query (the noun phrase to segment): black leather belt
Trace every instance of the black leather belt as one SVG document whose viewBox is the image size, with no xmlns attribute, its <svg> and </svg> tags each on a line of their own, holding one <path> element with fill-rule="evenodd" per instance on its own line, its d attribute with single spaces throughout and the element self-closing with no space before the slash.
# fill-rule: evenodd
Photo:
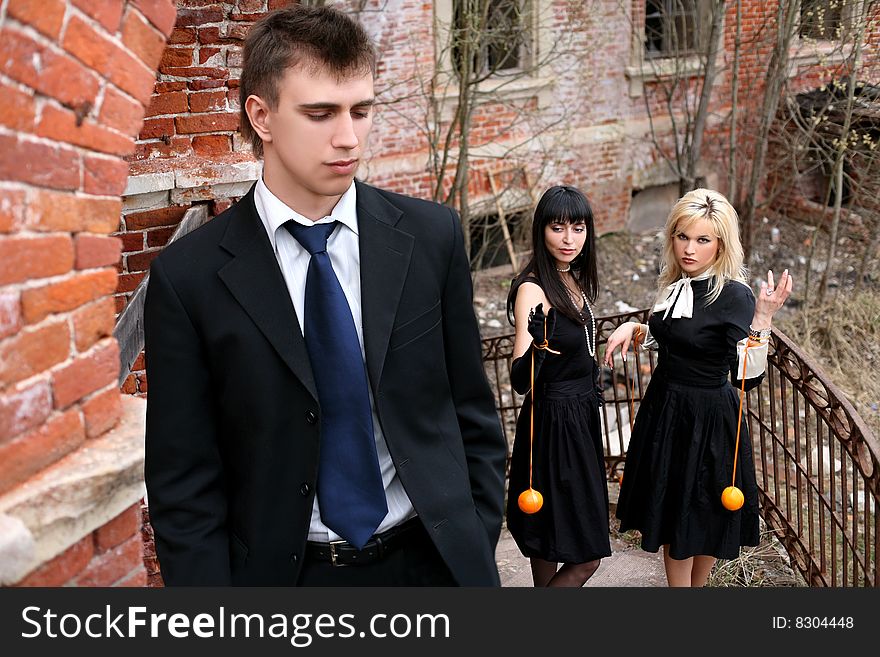
<svg viewBox="0 0 880 657">
<path fill-rule="evenodd" d="M 419 529 L 421 524 L 418 518 L 413 518 L 388 530 L 374 535 L 361 550 L 343 540 L 333 541 L 328 543 L 307 541 L 305 554 L 306 558 L 331 562 L 332 566 L 361 565 L 372 563 L 380 560 L 401 546 L 415 535 L 415 530 Z"/>
</svg>

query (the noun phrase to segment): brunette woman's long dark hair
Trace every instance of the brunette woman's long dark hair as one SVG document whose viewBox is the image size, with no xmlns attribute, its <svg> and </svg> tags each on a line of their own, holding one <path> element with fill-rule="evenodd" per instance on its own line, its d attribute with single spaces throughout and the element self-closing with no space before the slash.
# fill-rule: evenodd
<svg viewBox="0 0 880 657">
<path fill-rule="evenodd" d="M 595 247 L 595 235 L 593 214 L 589 202 L 583 193 L 575 187 L 561 185 L 549 188 L 542 196 L 535 210 L 532 227 L 532 257 L 521 273 L 513 279 L 507 301 L 507 312 L 509 323 L 514 324 L 513 312 L 517 291 L 522 282 L 528 279 L 537 279 L 551 306 L 576 322 L 583 323 L 579 308 L 575 307 L 556 269 L 556 262 L 547 249 L 545 243 L 545 227 L 551 223 L 572 224 L 585 223 L 587 235 L 582 252 L 571 262 L 572 274 L 591 303 L 595 302 L 598 294 L 598 280 Z"/>
</svg>

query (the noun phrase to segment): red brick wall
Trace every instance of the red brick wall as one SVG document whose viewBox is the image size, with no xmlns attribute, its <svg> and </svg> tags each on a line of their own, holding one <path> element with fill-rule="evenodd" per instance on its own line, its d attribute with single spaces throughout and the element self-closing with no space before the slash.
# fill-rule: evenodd
<svg viewBox="0 0 880 657">
<path fill-rule="evenodd" d="M 128 169 L 124 156 L 134 151 L 136 137 L 155 82 L 155 70 L 177 13 L 172 0 L 7 0 L 0 5 L 0 173 L 0 479 L 0 496 L 22 485 L 46 467 L 83 448 L 115 426 L 121 414 L 118 385 L 118 347 L 112 336 L 115 307 L 113 301 L 121 241 L 109 235 L 117 230 Z M 137 565 L 140 555 L 137 509 L 132 508 L 27 577 L 22 583 L 38 585 L 77 583 L 85 585 L 140 584 L 146 578 Z"/>
<path fill-rule="evenodd" d="M 865 61 L 869 63 L 871 67 L 872 73 L 867 81 L 873 84 L 880 84 L 880 4 L 875 3 L 869 21 L 869 27 L 866 42 L 866 47 L 864 53 Z"/>
<path fill-rule="evenodd" d="M 209 2 L 202 0 L 179 0 L 176 24 L 161 58 L 158 81 L 153 92 L 133 161 L 194 155 L 209 157 L 232 152 L 233 136 L 238 126 L 238 73 L 240 69 L 242 40 L 251 24 L 266 13 L 266 1 L 240 0 L 231 3 Z M 287 4 L 274 1 L 273 6 Z"/>
</svg>

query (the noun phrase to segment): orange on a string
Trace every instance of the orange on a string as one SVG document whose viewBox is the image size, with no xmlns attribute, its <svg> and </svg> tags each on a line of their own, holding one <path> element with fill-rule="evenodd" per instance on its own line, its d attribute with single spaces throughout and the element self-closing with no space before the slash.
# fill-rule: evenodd
<svg viewBox="0 0 880 657">
<path fill-rule="evenodd" d="M 531 488 L 529 488 L 521 493 L 518 498 L 518 506 L 525 514 L 533 514 L 540 510 L 543 504 L 543 497 L 541 493 Z"/>
<path fill-rule="evenodd" d="M 534 433 L 534 407 L 535 403 L 534 394 L 534 384 L 535 380 L 534 367 L 534 349 L 532 349 L 531 358 L 531 371 L 530 369 L 531 383 L 530 392 L 532 396 L 530 408 L 530 451 L 529 474 L 529 488 L 521 493 L 518 498 L 518 505 L 521 511 L 527 514 L 533 514 L 539 511 L 543 504 L 543 495 L 532 487 L 533 457 Z M 544 341 L 539 345 L 535 343 L 534 347 L 540 349 L 545 350 L 558 355 L 560 352 L 550 349 L 546 334 L 547 329 L 545 316 L 544 325 Z"/>
<path fill-rule="evenodd" d="M 744 505 L 744 496 L 741 490 L 735 486 L 727 486 L 722 493 L 721 498 L 722 503 L 725 508 L 731 511 L 739 510 Z"/>
</svg>

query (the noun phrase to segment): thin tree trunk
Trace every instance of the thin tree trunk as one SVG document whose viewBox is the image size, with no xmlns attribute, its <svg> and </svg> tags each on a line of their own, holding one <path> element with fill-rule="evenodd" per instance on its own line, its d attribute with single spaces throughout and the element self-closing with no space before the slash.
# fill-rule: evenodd
<svg viewBox="0 0 880 657">
<path fill-rule="evenodd" d="M 836 253 L 843 195 L 843 171 L 849 144 L 849 133 L 851 125 L 857 72 L 859 68 L 862 42 L 867 21 L 864 16 L 860 16 L 847 85 L 846 107 L 842 132 L 837 143 L 837 151 L 834 166 L 835 194 L 834 210 L 825 267 L 820 282 L 818 293 L 818 299 L 820 303 L 824 300 L 829 272 L 832 267 Z"/>
<path fill-rule="evenodd" d="M 811 299 L 810 288 L 812 265 L 819 233 L 824 222 L 824 209 L 813 230 L 810 245 L 810 250 L 808 254 L 805 270 L 804 299 L 805 307 L 809 309 Z M 823 200 L 822 207 L 827 209 L 833 187 L 829 179 L 829 183 L 826 187 L 826 192 Z"/>
<path fill-rule="evenodd" d="M 707 59 L 703 79 L 699 103 L 693 126 L 692 137 L 687 160 L 686 181 L 688 188 L 684 193 L 693 189 L 696 179 L 698 166 L 701 159 L 701 151 L 710 101 L 717 72 L 716 62 L 723 33 L 722 29 L 725 1 L 721 0 L 714 5 L 709 40 Z"/>
<path fill-rule="evenodd" d="M 737 180 L 736 169 L 737 165 L 736 154 L 737 122 L 738 101 L 739 67 L 741 52 L 742 30 L 742 11 L 741 0 L 736 0 L 736 31 L 734 43 L 734 50 L 732 76 L 731 118 L 729 139 L 728 197 L 735 200 L 737 192 Z"/>
<path fill-rule="evenodd" d="M 489 4 L 488 0 L 471 0 L 465 3 L 465 36 L 461 44 L 458 104 L 457 110 L 458 140 L 457 158 L 453 181 L 445 202 L 455 205 L 459 211 L 466 250 L 470 258 L 471 227 L 469 197 L 469 145 L 471 121 L 476 102 L 477 88 L 487 66 L 480 45 L 481 33 L 487 24 Z"/>
<path fill-rule="evenodd" d="M 750 258 L 754 236 L 754 218 L 757 201 L 757 197 L 761 179 L 764 173 L 764 162 L 766 157 L 769 133 L 777 111 L 782 88 L 787 78 L 787 70 L 789 59 L 789 50 L 799 10 L 799 4 L 779 1 L 777 13 L 776 41 L 769 65 L 761 112 L 761 119 L 751 173 L 741 216 L 743 246 L 747 263 Z"/>
<path fill-rule="evenodd" d="M 473 90 L 471 90 L 463 114 L 459 139 L 458 158 L 455 175 L 451 191 L 457 199 L 466 250 L 470 258 L 471 228 L 468 186 L 469 178 L 469 144 L 471 116 L 471 110 L 473 102 Z"/>
<path fill-rule="evenodd" d="M 836 252 L 836 247 L 842 203 L 843 189 L 843 169 L 846 149 L 845 136 L 841 141 L 842 146 L 839 145 L 834 164 L 833 175 L 834 201 L 834 208 L 825 265 L 821 275 L 817 295 L 817 300 L 820 304 L 824 301 L 828 278 L 828 273 L 832 266 L 834 256 Z M 844 123 L 849 124 L 846 118 Z"/>
</svg>

